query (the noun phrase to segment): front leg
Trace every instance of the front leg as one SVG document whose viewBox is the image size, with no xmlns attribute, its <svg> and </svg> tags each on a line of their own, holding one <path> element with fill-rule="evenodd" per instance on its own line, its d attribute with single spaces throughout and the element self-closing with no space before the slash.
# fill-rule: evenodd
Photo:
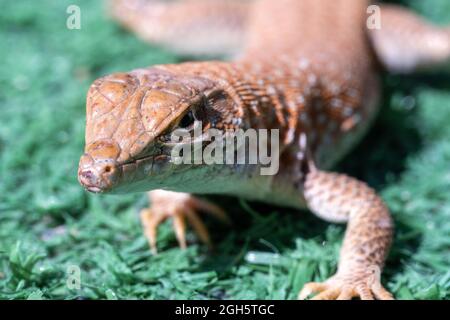
<svg viewBox="0 0 450 320">
<path fill-rule="evenodd" d="M 313 299 L 350 299 L 357 296 L 363 299 L 393 299 L 392 295 L 380 284 L 380 276 L 391 242 L 393 234 L 393 224 L 387 207 L 376 193 L 364 183 L 344 175 L 322 172 L 315 169 L 307 175 L 304 187 L 304 192 L 308 207 L 316 214 L 326 220 L 337 222 L 343 222 L 348 221 L 348 225 L 340 255 L 340 260 L 336 274 L 323 283 L 307 283 L 299 295 L 299 299 L 304 299 L 313 293 L 320 293 Z"/>
<path fill-rule="evenodd" d="M 183 193 L 160 190 L 155 190 L 148 193 L 151 207 L 141 211 L 141 219 L 145 234 L 149 242 L 150 248 L 155 255 L 157 251 L 156 241 L 157 239 L 157 229 L 160 224 L 168 218 L 172 218 L 174 230 L 178 241 L 181 248 L 186 248 L 185 230 L 186 228 L 186 220 L 190 223 L 202 241 L 210 247 L 211 243 L 208 231 L 198 215 L 199 211 L 209 213 L 224 222 L 229 223 L 228 217 L 222 209 L 204 200 L 195 197 L 187 193 Z"/>
</svg>

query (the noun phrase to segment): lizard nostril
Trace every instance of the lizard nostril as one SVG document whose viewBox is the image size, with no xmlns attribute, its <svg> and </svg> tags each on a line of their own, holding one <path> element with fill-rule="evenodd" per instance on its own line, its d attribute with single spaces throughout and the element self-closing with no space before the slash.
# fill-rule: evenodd
<svg viewBox="0 0 450 320">
<path fill-rule="evenodd" d="M 83 170 L 84 171 L 81 171 L 80 175 L 82 176 L 80 177 L 90 180 L 93 176 L 92 171 L 88 170 Z"/>
<path fill-rule="evenodd" d="M 112 171 L 112 167 L 108 165 L 108 166 L 105 167 L 105 171 L 106 173 L 110 173 Z"/>
</svg>

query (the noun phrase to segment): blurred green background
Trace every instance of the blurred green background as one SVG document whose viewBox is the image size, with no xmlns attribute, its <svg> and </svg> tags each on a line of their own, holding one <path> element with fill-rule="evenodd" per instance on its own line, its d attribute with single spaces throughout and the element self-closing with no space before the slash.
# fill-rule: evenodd
<svg viewBox="0 0 450 320">
<path fill-rule="evenodd" d="M 138 217 L 139 209 L 147 205 L 145 195 L 112 196 L 90 195 L 83 191 L 76 179 L 77 163 L 83 148 L 86 91 L 93 80 L 105 74 L 161 63 L 176 62 L 182 59 L 164 50 L 141 42 L 106 17 L 102 2 L 83 0 L 22 0 L 0 0 L 0 179 L 0 299 L 114 299 L 137 298 L 164 299 L 294 299 L 304 282 L 325 279 L 334 273 L 345 226 L 327 224 L 309 214 L 232 199 L 216 199 L 230 214 L 235 223 L 232 229 L 207 220 L 217 248 L 209 253 L 190 231 L 188 235 L 189 247 L 186 251 L 179 250 L 169 221 L 161 226 L 158 241 L 160 255 L 152 256 L 142 233 Z M 403 77 L 385 76 L 385 92 L 382 113 L 368 137 L 340 166 L 340 170 L 365 180 L 379 191 L 391 209 L 397 226 L 396 236 L 383 279 L 385 285 L 400 299 L 449 299 L 450 294 L 450 77 L 442 73 Z M 436 22 L 450 24 L 450 0 L 405 1 L 408 5 Z M 67 8 L 71 3 L 81 7 L 81 30 L 66 29 Z M 81 270 L 81 289 L 67 286 L 73 265 Z"/>
</svg>

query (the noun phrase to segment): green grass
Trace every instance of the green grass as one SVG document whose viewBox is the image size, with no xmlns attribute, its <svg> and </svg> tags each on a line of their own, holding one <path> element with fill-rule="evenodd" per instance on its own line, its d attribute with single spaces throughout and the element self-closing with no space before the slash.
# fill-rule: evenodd
<svg viewBox="0 0 450 320">
<path fill-rule="evenodd" d="M 207 252 L 192 233 L 187 234 L 190 245 L 187 251 L 178 250 L 169 221 L 161 227 L 158 242 L 161 253 L 152 257 L 140 228 L 138 211 L 147 204 L 145 195 L 111 196 L 90 195 L 83 191 L 76 179 L 77 162 L 83 147 L 85 94 L 90 83 L 101 75 L 159 63 L 175 62 L 178 58 L 168 52 L 144 44 L 106 18 L 99 2 L 84 0 L 23 1 L 1 0 L 0 5 L 0 133 L 0 298 L 5 299 L 118 299 L 135 298 L 158 299 L 293 299 L 304 283 L 313 280 L 324 280 L 334 273 L 344 230 L 343 226 L 324 223 L 310 214 L 231 199 L 215 199 L 229 211 L 235 224 L 232 229 L 208 220 L 216 246 L 215 252 Z M 397 226 L 396 237 L 383 278 L 386 286 L 400 299 L 450 299 L 450 76 L 442 74 L 409 77 L 386 77 L 383 110 L 375 126 L 363 144 L 344 160 L 339 169 L 365 180 L 377 189 L 389 205 Z M 436 21 L 450 23 L 450 3 L 446 0 L 413 0 L 408 4 Z M 77 3 L 82 9 L 82 30 L 69 30 L 65 27 L 67 5 Z M 67 288 L 68 272 L 73 264 L 81 269 L 81 290 Z"/>
</svg>

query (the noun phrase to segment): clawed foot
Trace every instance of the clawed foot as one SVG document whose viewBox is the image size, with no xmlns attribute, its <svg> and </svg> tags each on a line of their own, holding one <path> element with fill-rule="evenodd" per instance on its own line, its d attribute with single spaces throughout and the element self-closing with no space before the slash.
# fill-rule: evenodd
<svg viewBox="0 0 450 320">
<path fill-rule="evenodd" d="M 313 282 L 305 284 L 298 297 L 299 299 L 303 300 L 312 294 L 317 294 L 310 300 L 350 300 L 353 298 L 359 298 L 362 300 L 374 300 L 374 298 L 381 300 L 393 300 L 393 295 L 383 287 L 380 282 L 380 272 L 377 270 L 369 270 L 363 275 L 359 275 L 356 273 L 349 275 L 341 275 L 337 274 L 326 281 L 322 283 Z"/>
<path fill-rule="evenodd" d="M 204 200 L 198 199 L 188 194 L 158 190 L 149 192 L 149 196 L 151 201 L 151 208 L 141 210 L 141 218 L 145 234 L 149 242 L 150 247 L 153 253 L 157 253 L 156 241 L 157 237 L 157 228 L 163 221 L 170 217 L 173 219 L 173 227 L 179 244 L 182 249 L 186 248 L 186 219 L 192 227 L 199 237 L 205 244 L 211 247 L 211 240 L 207 228 L 201 220 L 198 213 L 200 211 L 211 214 L 225 223 L 230 223 L 229 219 L 222 209 Z"/>
</svg>

